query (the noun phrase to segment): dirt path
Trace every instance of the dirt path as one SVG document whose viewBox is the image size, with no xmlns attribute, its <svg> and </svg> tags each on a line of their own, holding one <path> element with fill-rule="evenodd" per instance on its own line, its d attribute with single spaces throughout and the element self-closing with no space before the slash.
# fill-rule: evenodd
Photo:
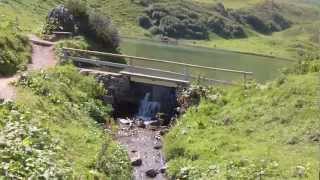
<svg viewBox="0 0 320 180">
<path fill-rule="evenodd" d="M 160 138 L 160 129 L 153 129 L 133 127 L 131 130 L 128 126 L 121 125 L 118 133 L 117 138 L 121 145 L 123 145 L 128 151 L 130 159 L 133 160 L 141 159 L 143 163 L 139 166 L 135 166 L 133 174 L 135 180 L 147 180 L 151 179 L 160 180 L 165 180 L 166 178 L 163 172 L 161 172 L 165 166 L 164 156 L 162 152 L 162 144 Z M 156 171 L 156 176 L 153 178 L 146 176 L 146 172 L 153 169 L 155 173 Z"/>
<path fill-rule="evenodd" d="M 45 69 L 55 66 L 57 62 L 55 59 L 54 50 L 53 52 L 54 45 L 53 43 L 41 40 L 35 36 L 31 35 L 29 38 L 32 44 L 32 63 L 28 65 L 28 71 L 38 70 Z M 14 100 L 16 96 L 16 93 L 14 87 L 10 83 L 15 81 L 19 78 L 19 74 L 14 76 L 10 77 L 0 77 L 0 99 L 4 99 L 6 101 L 10 100 Z"/>
</svg>

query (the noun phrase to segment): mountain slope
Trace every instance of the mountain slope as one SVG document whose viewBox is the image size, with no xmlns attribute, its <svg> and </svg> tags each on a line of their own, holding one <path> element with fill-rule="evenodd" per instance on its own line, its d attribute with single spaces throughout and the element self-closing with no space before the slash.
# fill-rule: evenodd
<svg viewBox="0 0 320 180">
<path fill-rule="evenodd" d="M 296 59 L 308 53 L 315 52 L 320 46 L 318 35 L 318 31 L 315 25 L 319 22 L 320 13 L 320 9 L 316 2 L 306 1 L 307 2 L 286 0 L 274 1 L 278 8 L 277 11 L 285 18 L 292 22 L 291 28 L 282 31 L 273 33 L 268 35 L 262 34 L 253 30 L 248 26 L 244 26 L 243 28 L 247 35 L 247 38 L 233 39 L 217 36 L 216 33 L 209 33 L 209 40 L 202 40 L 180 41 L 183 43 L 214 48 L 219 48 L 245 52 L 255 53 Z M 138 25 L 137 18 L 145 14 L 144 10 L 146 7 L 140 2 L 153 2 L 154 0 L 135 1 L 127 0 L 120 0 L 116 1 L 110 0 L 87 0 L 90 7 L 107 15 L 111 16 L 114 23 L 118 28 L 122 36 L 141 37 L 151 37 L 150 31 L 144 29 Z M 1 15 L 0 19 L 2 23 L 7 21 L 18 22 L 22 30 L 30 32 L 41 32 L 44 19 L 51 8 L 65 1 L 59 0 L 49 0 L 45 1 L 37 0 L 22 0 L 18 1 L 0 1 L 0 7 Z M 255 9 L 266 1 L 262 0 L 235 1 L 227 0 L 212 1 L 206 0 L 185 0 L 184 4 L 190 6 L 196 2 L 198 6 L 211 6 L 221 1 L 226 8 L 233 8 L 248 12 L 255 13 Z M 155 1 L 167 4 L 168 0 Z M 179 1 L 170 1 L 170 3 L 181 2 Z M 234 24 L 231 20 L 229 24 Z M 260 12 L 264 12 L 262 8 Z M 233 26 L 227 26 L 228 28 Z"/>
</svg>

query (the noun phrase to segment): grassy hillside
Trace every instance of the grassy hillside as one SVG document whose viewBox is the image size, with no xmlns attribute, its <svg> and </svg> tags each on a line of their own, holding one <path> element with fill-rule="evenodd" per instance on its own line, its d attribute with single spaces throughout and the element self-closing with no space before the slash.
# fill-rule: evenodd
<svg viewBox="0 0 320 180">
<path fill-rule="evenodd" d="M 284 31 L 275 33 L 271 35 L 263 35 L 246 28 L 248 38 L 234 39 L 227 39 L 221 38 L 211 33 L 209 41 L 188 41 L 187 44 L 216 48 L 220 48 L 239 51 L 263 54 L 268 55 L 278 56 L 295 59 L 306 53 L 309 53 L 320 47 L 319 42 L 316 37 L 318 33 L 317 26 L 314 26 L 319 23 L 320 9 L 318 5 L 308 3 L 307 2 L 313 2 L 308 0 L 304 1 L 279 0 L 274 2 L 280 7 L 281 14 L 293 22 L 292 27 Z M 63 3 L 63 0 L 50 0 L 46 1 L 38 0 L 20 0 L 18 1 L 0 1 L 0 9 L 1 15 L 0 20 L 9 19 L 13 22 L 17 21 L 21 25 L 20 27 L 23 31 L 30 32 L 40 32 L 46 16 L 49 10 L 59 3 Z M 150 33 L 139 26 L 136 19 L 144 13 L 144 8 L 139 1 L 123 0 L 114 1 L 112 0 L 88 0 L 90 7 L 105 14 L 110 16 L 117 27 L 119 28 L 121 35 L 126 36 L 141 37 L 150 36 Z M 187 0 L 193 3 L 195 2 L 199 5 L 208 6 L 220 2 L 224 4 L 226 8 L 243 9 L 249 9 L 253 12 L 265 0 L 249 0 L 245 1 L 217 0 L 213 1 L 205 0 Z M 167 2 L 167 0 L 162 0 L 159 2 Z"/>
<path fill-rule="evenodd" d="M 75 68 L 68 66 L 63 66 L 44 72 L 33 73 L 23 77 L 18 84 L 20 88 L 16 103 L 0 104 L 0 177 L 4 176 L 15 179 L 27 177 L 44 177 L 53 178 L 89 176 L 89 177 L 112 178 L 119 177 L 123 179 L 129 179 L 131 175 L 131 167 L 128 161 L 126 153 L 111 139 L 110 135 L 105 133 L 98 122 L 102 123 L 109 118 L 110 107 L 104 107 L 98 98 L 104 93 L 103 87 L 99 85 L 93 77 L 80 75 Z"/>
<path fill-rule="evenodd" d="M 318 178 L 319 168 L 319 110 L 316 101 L 318 95 L 320 64 L 319 60 L 302 62 L 293 73 L 284 75 L 273 82 L 263 85 L 251 84 L 246 90 L 240 87 L 228 88 L 212 88 L 201 102 L 199 106 L 191 108 L 177 123 L 170 133 L 165 137 L 165 150 L 169 163 L 169 173 L 171 177 L 182 179 L 308 179 L 312 180 Z"/>
</svg>

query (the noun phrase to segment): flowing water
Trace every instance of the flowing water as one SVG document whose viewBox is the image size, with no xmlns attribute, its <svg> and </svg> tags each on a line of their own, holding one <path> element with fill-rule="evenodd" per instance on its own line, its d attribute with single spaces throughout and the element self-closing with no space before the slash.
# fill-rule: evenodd
<svg viewBox="0 0 320 180">
<path fill-rule="evenodd" d="M 156 116 L 157 113 L 160 112 L 160 107 L 161 107 L 159 102 L 155 101 L 151 101 L 150 96 L 151 94 L 147 92 L 143 100 L 141 100 L 139 110 L 137 117 L 137 118 L 141 119 L 145 121 L 149 121 Z"/>
<path fill-rule="evenodd" d="M 202 48 L 178 45 L 171 45 L 163 43 L 145 40 L 127 39 L 123 39 L 121 43 L 121 51 L 125 54 L 142 57 L 153 58 L 172 61 L 212 67 L 225 68 L 246 71 L 254 72 L 254 79 L 260 82 L 264 82 L 273 79 L 279 75 L 279 69 L 286 67 L 290 67 L 293 63 L 293 61 L 262 56 L 251 55 L 215 49 Z M 204 70 L 195 69 L 191 69 L 192 73 L 198 75 L 206 75 L 213 79 L 226 80 L 237 80 L 241 78 L 238 74 L 234 74 L 221 72 L 212 72 Z M 145 67 L 149 67 L 168 70 L 181 73 L 185 70 L 181 67 L 173 65 L 155 63 L 151 62 L 133 62 L 133 64 Z"/>
</svg>

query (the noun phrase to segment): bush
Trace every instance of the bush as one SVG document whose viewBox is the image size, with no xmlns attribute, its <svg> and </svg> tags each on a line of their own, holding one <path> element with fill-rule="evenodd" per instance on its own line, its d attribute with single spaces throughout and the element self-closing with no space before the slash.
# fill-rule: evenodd
<svg viewBox="0 0 320 180">
<path fill-rule="evenodd" d="M 113 24 L 112 23 L 110 18 L 103 15 L 102 14 L 91 11 L 89 14 L 89 38 L 100 44 L 110 52 L 117 52 L 117 48 L 119 47 L 120 42 L 120 38 L 117 30 Z"/>
<path fill-rule="evenodd" d="M 66 2 L 66 6 L 60 5 L 52 10 L 49 15 L 47 24 L 45 29 L 45 33 L 50 33 L 55 30 L 60 31 L 63 29 L 66 30 L 73 30 L 70 32 L 75 32 L 79 33 L 95 43 L 102 47 L 102 49 L 109 52 L 118 53 L 118 49 L 120 41 L 120 37 L 116 28 L 112 23 L 110 17 L 106 16 L 99 12 L 92 10 L 87 7 L 86 1 L 69 0 Z M 59 29 L 60 25 L 62 28 Z"/>
<path fill-rule="evenodd" d="M 76 24 L 77 24 L 77 28 L 79 28 L 80 33 L 86 33 L 88 29 L 89 19 L 87 3 L 84 1 L 80 0 L 68 0 L 66 3 L 65 7 L 68 9 L 73 16 Z"/>
<path fill-rule="evenodd" d="M 47 71 L 29 73 L 21 78 L 17 84 L 21 91 L 17 94 L 19 97 L 15 103 L 0 104 L 0 179 L 24 179 L 28 178 L 35 179 L 72 179 L 72 177 L 85 177 L 89 179 L 95 179 L 94 177 L 101 179 L 120 179 L 130 179 L 131 171 L 131 167 L 125 151 L 113 141 L 111 137 L 106 133 L 97 121 L 102 122 L 110 117 L 111 110 L 110 106 L 104 106 L 98 98 L 105 94 L 104 88 L 98 83 L 94 77 L 81 75 L 75 67 L 67 65 L 65 66 L 59 66 Z"/>
<path fill-rule="evenodd" d="M 149 17 L 145 15 L 141 15 L 143 16 L 138 17 L 138 24 L 142 27 L 146 29 L 149 29 L 152 25 L 151 21 Z"/>
<path fill-rule="evenodd" d="M 111 179 L 131 179 L 132 173 L 131 174 L 132 168 L 132 167 L 130 163 L 129 164 L 129 159 L 127 153 L 118 145 L 113 143 L 111 144 L 104 144 L 99 154 L 98 154 L 96 166 L 97 170 L 105 174 Z"/>
<path fill-rule="evenodd" d="M 204 25 L 200 22 L 194 21 L 196 20 L 187 19 L 181 20 L 176 17 L 172 16 L 167 16 L 161 19 L 159 28 L 163 35 L 176 38 L 198 39 L 207 39 L 208 37 L 208 33 Z"/>
<path fill-rule="evenodd" d="M 154 26 L 149 29 L 149 30 L 152 35 L 154 35 L 161 34 L 161 30 L 158 28 L 160 27 Z"/>
<path fill-rule="evenodd" d="M 248 16 L 244 16 L 244 17 L 246 21 L 246 23 L 248 23 L 252 28 L 258 32 L 265 34 L 270 34 L 271 32 L 270 26 L 269 28 L 266 24 L 265 24 L 263 20 L 258 17 L 254 15 L 246 15 Z"/>
<path fill-rule="evenodd" d="M 6 76 L 15 74 L 18 70 L 25 70 L 26 68 L 27 63 L 31 60 L 31 47 L 28 41 L 27 37 L 17 34 L 10 34 L 9 32 L 4 36 L 0 36 L 0 75 Z"/>
</svg>

